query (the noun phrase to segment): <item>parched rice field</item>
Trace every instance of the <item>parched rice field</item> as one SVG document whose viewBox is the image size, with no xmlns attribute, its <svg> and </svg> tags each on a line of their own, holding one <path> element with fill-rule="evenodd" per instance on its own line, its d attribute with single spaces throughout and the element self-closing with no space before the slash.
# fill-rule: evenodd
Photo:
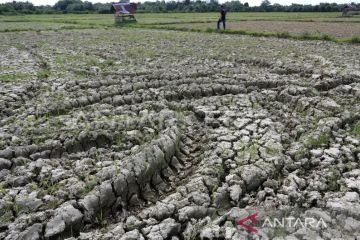
<svg viewBox="0 0 360 240">
<path fill-rule="evenodd" d="M 360 234 L 360 46 L 356 44 L 257 37 L 228 34 L 186 32 L 111 26 L 103 16 L 84 16 L 104 20 L 100 25 L 78 24 L 82 16 L 75 16 L 79 19 L 72 23 L 52 23 L 42 30 L 32 31 L 33 22 L 11 23 L 16 32 L 0 32 L 0 239 L 10 240 L 23 239 L 155 240 L 200 239 L 356 239 Z M 291 223 L 276 225 L 275 219 L 298 219 Z M 72 24 L 76 28 L 88 27 L 90 29 L 61 29 L 62 24 Z"/>
<path fill-rule="evenodd" d="M 68 29 L 77 28 L 81 28 L 81 26 L 73 24 L 68 24 L 64 23 L 62 24 L 58 23 L 44 22 L 1 22 L 0 20 L 0 32 L 15 31 L 31 31 L 52 30 Z"/>
<path fill-rule="evenodd" d="M 360 37 L 360 23 L 348 22 L 343 22 L 339 23 L 335 22 L 307 22 L 285 21 L 263 21 L 259 20 L 255 21 L 249 21 L 228 22 L 227 27 L 232 30 L 241 30 L 259 32 L 287 32 L 293 34 L 298 35 L 306 33 L 311 34 L 326 34 L 337 37 L 352 37 L 356 36 Z M 174 26 L 187 27 L 193 29 L 200 29 L 215 28 L 217 23 L 215 21 L 212 23 L 174 24 Z"/>
</svg>

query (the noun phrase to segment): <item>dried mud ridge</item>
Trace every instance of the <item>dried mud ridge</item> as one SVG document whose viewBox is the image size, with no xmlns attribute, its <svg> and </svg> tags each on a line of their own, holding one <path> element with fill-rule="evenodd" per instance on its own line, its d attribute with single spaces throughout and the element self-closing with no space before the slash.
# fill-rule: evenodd
<svg viewBox="0 0 360 240">
<path fill-rule="evenodd" d="M 71 55 L 78 46 L 74 39 L 116 38 L 105 31 L 88 30 L 84 31 L 69 31 L 67 36 L 47 32 L 46 36 L 23 33 L 25 49 L 10 47 L 1 49 L 0 60 L 1 66 L 16 66 L 3 71 L 27 73 L 26 81 L 5 82 L 0 88 L 1 121 L 0 180 L 0 239 L 157 239 L 240 239 L 253 238 L 252 234 L 236 226 L 235 221 L 248 215 L 254 208 L 258 211 L 304 209 L 303 216 L 321 217 L 330 227 L 323 229 L 286 228 L 281 232 L 271 229 L 262 229 L 262 239 L 290 236 L 294 239 L 353 239 L 360 234 L 360 139 L 360 79 L 359 64 L 355 53 L 342 63 L 335 57 L 317 55 L 313 52 L 325 53 L 331 46 L 335 56 L 346 49 L 346 45 L 305 43 L 285 40 L 253 40 L 265 45 L 272 41 L 272 50 L 263 51 L 263 57 L 249 58 L 243 57 L 254 45 L 239 44 L 232 47 L 244 53 L 225 59 L 189 57 L 169 56 L 169 45 L 156 39 L 145 44 L 150 48 L 159 49 L 158 44 L 163 44 L 160 55 L 151 60 L 133 56 L 135 69 L 123 71 L 114 69 L 118 63 L 109 64 L 108 68 L 83 66 L 80 57 L 76 63 L 60 62 L 56 54 Z M 77 50 L 104 59 L 117 56 L 118 51 L 106 45 L 107 51 L 90 42 Z M 283 49 L 283 43 L 302 48 L 303 58 L 282 57 L 270 52 Z M 197 48 L 204 49 L 219 41 L 220 36 L 200 35 L 204 42 L 197 42 Z M 199 35 L 173 32 L 179 42 L 188 38 L 197 39 Z M 119 32 L 144 37 L 155 38 L 150 31 Z M 8 46 L 18 35 L 5 34 Z M 50 76 L 40 77 L 39 72 L 48 70 Z M 45 37 L 48 45 L 35 45 Z M 168 33 L 159 31 L 160 38 L 164 39 Z M 65 69 L 65 76 L 53 74 Z M 245 37 L 235 37 L 240 41 L 252 39 Z"/>
</svg>

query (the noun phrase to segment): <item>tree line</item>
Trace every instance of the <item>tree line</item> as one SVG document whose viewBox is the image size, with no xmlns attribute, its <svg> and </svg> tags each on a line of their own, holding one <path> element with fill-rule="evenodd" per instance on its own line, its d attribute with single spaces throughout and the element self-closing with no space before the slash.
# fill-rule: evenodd
<svg viewBox="0 0 360 240">
<path fill-rule="evenodd" d="M 104 14 L 111 13 L 111 3 L 92 3 L 87 1 L 75 0 L 60 0 L 53 6 L 48 5 L 44 6 L 35 6 L 29 2 L 20 2 L 16 1 L 0 4 L 0 14 L 31 14 L 80 13 L 99 13 Z M 271 4 L 269 0 L 265 0 L 258 6 L 251 6 L 246 2 L 243 3 L 237 0 L 232 0 L 223 4 L 228 11 L 233 12 L 339 12 L 344 8 L 345 4 L 329 3 L 321 3 L 317 5 L 311 5 L 293 4 L 289 5 Z M 192 0 L 172 1 L 163 1 L 137 3 L 137 12 L 151 13 L 182 12 L 214 12 L 219 10 L 220 5 L 217 0 L 204 1 L 200 0 L 190 1 Z"/>
</svg>

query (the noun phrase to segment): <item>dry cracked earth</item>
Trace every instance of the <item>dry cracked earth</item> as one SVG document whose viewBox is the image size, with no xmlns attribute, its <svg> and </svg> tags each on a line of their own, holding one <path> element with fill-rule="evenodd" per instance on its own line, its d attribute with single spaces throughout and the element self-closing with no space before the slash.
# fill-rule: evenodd
<svg viewBox="0 0 360 240">
<path fill-rule="evenodd" d="M 0 239 L 75 239 L 168 240 L 191 239 L 360 239 L 360 46 L 317 41 L 301 41 L 228 35 L 142 30 L 92 29 L 82 30 L 6 33 L 0 35 Z M 255 234 L 236 224 L 237 219 L 247 216 L 255 210 L 265 215 L 268 210 L 291 212 L 301 208 L 300 216 L 322 217 L 328 227 L 286 227 L 281 230 L 267 227 Z"/>
</svg>

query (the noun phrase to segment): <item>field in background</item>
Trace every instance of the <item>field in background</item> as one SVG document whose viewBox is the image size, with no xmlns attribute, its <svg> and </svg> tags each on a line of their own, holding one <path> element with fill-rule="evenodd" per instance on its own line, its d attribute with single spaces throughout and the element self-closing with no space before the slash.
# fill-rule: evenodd
<svg viewBox="0 0 360 240">
<path fill-rule="evenodd" d="M 285 21 L 268 21 L 262 20 L 260 21 L 233 21 L 228 23 L 227 26 L 229 29 L 234 30 L 252 31 L 265 33 L 270 32 L 286 32 L 295 35 L 299 35 L 307 33 L 311 35 L 325 35 L 337 37 L 349 37 L 360 36 L 360 23 L 348 22 L 350 23 L 334 22 L 307 22 Z M 201 23 L 187 24 L 181 23 L 183 24 L 174 24 L 173 26 L 182 28 L 199 29 L 210 29 L 215 27 L 217 23 Z"/>
<path fill-rule="evenodd" d="M 244 34 L 258 36 L 272 36 L 309 39 L 320 39 L 325 40 L 359 42 L 360 34 L 360 16 L 342 18 L 340 13 L 237 13 L 228 13 L 228 33 Z M 9 31 L 40 30 L 54 30 L 84 28 L 114 27 L 113 19 L 113 15 L 88 14 L 82 15 L 68 14 L 66 15 L 35 15 L 13 16 L 0 16 L 0 31 L 5 32 Z M 196 31 L 204 31 L 208 32 L 215 31 L 218 13 L 150 13 L 148 14 L 136 14 L 137 22 L 136 24 L 127 25 L 122 27 L 159 28 L 171 30 Z"/>
</svg>

